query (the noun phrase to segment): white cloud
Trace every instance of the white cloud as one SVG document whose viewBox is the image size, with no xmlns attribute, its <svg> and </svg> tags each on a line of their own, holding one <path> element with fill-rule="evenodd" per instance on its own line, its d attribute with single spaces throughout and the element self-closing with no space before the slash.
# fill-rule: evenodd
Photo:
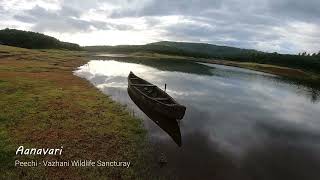
<svg viewBox="0 0 320 180">
<path fill-rule="evenodd" d="M 161 1 L 151 0 L 80 0 L 12 0 L 8 1 L 0 0 L 0 28 L 6 27 L 37 31 L 48 34 L 54 35 L 62 40 L 67 41 L 71 40 L 82 45 L 107 44 L 140 44 L 152 42 L 159 40 L 173 40 L 203 42 L 215 44 L 257 49 L 271 52 L 276 51 L 284 53 L 295 53 L 303 51 L 312 52 L 319 52 L 320 42 L 320 23 L 318 14 L 320 5 L 320 1 L 310 0 L 302 2 L 295 0 L 263 0 L 259 1 L 247 0 L 242 1 L 232 0 L 197 0 L 193 1 L 183 0 L 172 1 L 166 0 Z"/>
<path fill-rule="evenodd" d="M 80 44 L 81 45 L 104 45 L 108 44 L 109 45 L 128 44 L 132 44 L 136 45 L 145 44 L 151 41 L 160 41 L 159 34 L 157 31 L 129 31 L 107 30 L 97 30 L 89 33 L 84 32 L 74 33 L 71 35 L 66 33 L 48 32 L 45 34 L 51 35 L 58 38 L 58 39 L 62 39 L 69 42 L 76 42 Z"/>
</svg>

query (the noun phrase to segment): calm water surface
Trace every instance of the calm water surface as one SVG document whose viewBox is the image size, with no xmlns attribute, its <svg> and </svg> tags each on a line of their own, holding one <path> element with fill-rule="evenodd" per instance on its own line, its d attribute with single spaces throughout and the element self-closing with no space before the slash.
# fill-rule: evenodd
<svg viewBox="0 0 320 180">
<path fill-rule="evenodd" d="M 87 79 L 103 92 L 122 104 L 127 105 L 128 109 L 144 120 L 144 126 L 148 131 L 150 142 L 155 150 L 155 156 L 163 153 L 169 163 L 165 167 L 159 168 L 155 159 L 155 173 L 173 178 L 190 179 L 201 177 L 205 179 L 301 179 L 320 179 L 320 105 L 319 90 L 283 80 L 277 76 L 244 69 L 224 66 L 181 61 L 137 60 L 93 60 L 78 69 L 74 74 Z M 130 71 L 163 89 L 167 83 L 167 92 L 180 103 L 186 106 L 187 110 L 184 118 L 180 123 L 180 128 L 183 146 L 179 147 L 169 135 L 139 110 L 127 94 L 127 77 Z"/>
</svg>

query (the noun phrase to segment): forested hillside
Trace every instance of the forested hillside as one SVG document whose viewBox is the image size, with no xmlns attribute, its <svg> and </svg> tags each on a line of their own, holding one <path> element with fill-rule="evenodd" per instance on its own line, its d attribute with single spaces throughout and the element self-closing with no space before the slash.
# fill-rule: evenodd
<svg viewBox="0 0 320 180">
<path fill-rule="evenodd" d="M 28 31 L 24 31 L 13 29 L 2 29 L 4 30 L 0 30 L 0 44 L 5 45 L 19 47 L 31 49 L 55 49 L 76 50 L 80 50 L 82 49 L 78 44 L 63 42 L 53 37 L 38 33 Z"/>
<path fill-rule="evenodd" d="M 194 57 L 199 58 L 208 58 L 228 60 L 233 61 L 250 62 L 275 65 L 299 69 L 316 72 L 320 72 L 320 53 L 315 53 L 310 55 L 306 53 L 303 53 L 298 55 L 286 54 L 272 53 L 268 53 L 250 49 L 244 49 L 232 47 L 224 46 L 219 46 L 210 44 L 198 43 L 177 42 L 163 41 L 158 42 L 144 45 L 131 45 L 109 46 L 90 46 L 84 47 L 87 51 L 101 52 L 122 53 L 143 52 L 147 52 L 164 54 L 186 56 Z"/>
</svg>

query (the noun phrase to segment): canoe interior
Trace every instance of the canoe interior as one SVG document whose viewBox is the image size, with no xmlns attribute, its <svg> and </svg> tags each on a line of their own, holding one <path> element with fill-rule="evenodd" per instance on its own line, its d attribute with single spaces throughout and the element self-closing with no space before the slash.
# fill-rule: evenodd
<svg viewBox="0 0 320 180">
<path fill-rule="evenodd" d="M 174 100 L 163 91 L 156 86 L 138 77 L 131 73 L 129 77 L 130 78 L 131 86 L 138 89 L 139 90 L 144 94 L 162 103 L 170 105 L 173 104 L 177 104 Z"/>
</svg>

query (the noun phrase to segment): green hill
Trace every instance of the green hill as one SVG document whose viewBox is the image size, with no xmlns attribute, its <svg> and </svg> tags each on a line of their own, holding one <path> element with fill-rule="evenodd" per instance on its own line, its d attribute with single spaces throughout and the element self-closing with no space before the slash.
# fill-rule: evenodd
<svg viewBox="0 0 320 180">
<path fill-rule="evenodd" d="M 0 30 L 0 44 L 5 45 L 19 47 L 31 49 L 56 49 L 75 50 L 81 50 L 82 48 L 77 44 L 59 41 L 59 40 L 53 37 L 38 33 L 13 29 L 2 29 L 4 30 Z"/>
<path fill-rule="evenodd" d="M 83 48 L 88 51 L 99 52 L 122 53 L 144 52 L 151 53 L 156 53 L 172 55 L 185 56 L 198 58 L 219 59 L 241 62 L 251 62 L 263 64 L 268 64 L 305 70 L 307 71 L 320 72 L 320 53 L 311 55 L 304 54 L 300 55 L 285 54 L 273 53 L 268 53 L 250 49 L 244 49 L 232 47 L 224 46 L 219 46 L 210 44 L 198 43 L 181 42 L 159 41 L 161 42 L 152 43 L 144 45 L 131 45 L 109 46 L 88 46 Z"/>
<path fill-rule="evenodd" d="M 213 57 L 221 57 L 221 58 L 226 56 L 235 55 L 246 53 L 263 53 L 255 50 L 237 48 L 233 47 L 223 46 L 214 45 L 205 43 L 199 43 L 181 42 L 161 41 L 160 42 L 152 43 L 148 45 L 160 45 L 168 47 L 177 48 L 186 52 L 192 53 L 195 54 L 202 54 L 202 56 Z"/>
<path fill-rule="evenodd" d="M 156 53 L 165 54 L 182 55 L 186 55 L 187 53 L 185 51 L 175 47 L 169 47 L 161 45 L 152 44 L 148 44 L 146 45 L 128 45 L 108 46 L 88 46 L 84 47 L 85 50 L 95 52 L 102 52 L 121 53 L 125 53 L 144 52 Z M 187 54 L 190 55 L 192 54 Z"/>
<path fill-rule="evenodd" d="M 148 53 L 155 53 L 179 56 L 185 56 L 198 58 L 219 59 L 242 62 L 251 62 L 263 64 L 268 64 L 299 69 L 316 72 L 320 72 L 320 53 L 311 55 L 304 53 L 301 55 L 296 55 L 272 53 L 268 53 L 250 49 L 245 49 L 201 43 L 179 42 L 162 41 L 143 45 L 130 45 L 108 46 L 89 46 L 82 48 L 79 45 L 60 41 L 56 38 L 39 33 L 24 31 L 13 29 L 4 29 L 0 31 L 0 44 L 25 48 L 32 49 L 52 49 L 75 50 L 82 50 L 82 49 L 93 52 L 127 53 L 133 53 L 137 52 Z"/>
<path fill-rule="evenodd" d="M 212 45 L 211 44 L 195 43 L 180 42 L 160 41 L 161 42 L 152 43 L 144 45 L 130 45 L 108 46 L 88 46 L 84 48 L 89 51 L 100 52 L 126 53 L 139 52 L 148 52 L 165 54 L 176 55 L 196 57 L 207 58 L 221 58 L 228 57 L 231 55 L 236 56 L 234 55 L 253 53 L 262 53 L 255 50 L 243 49 L 232 47 Z"/>
</svg>

